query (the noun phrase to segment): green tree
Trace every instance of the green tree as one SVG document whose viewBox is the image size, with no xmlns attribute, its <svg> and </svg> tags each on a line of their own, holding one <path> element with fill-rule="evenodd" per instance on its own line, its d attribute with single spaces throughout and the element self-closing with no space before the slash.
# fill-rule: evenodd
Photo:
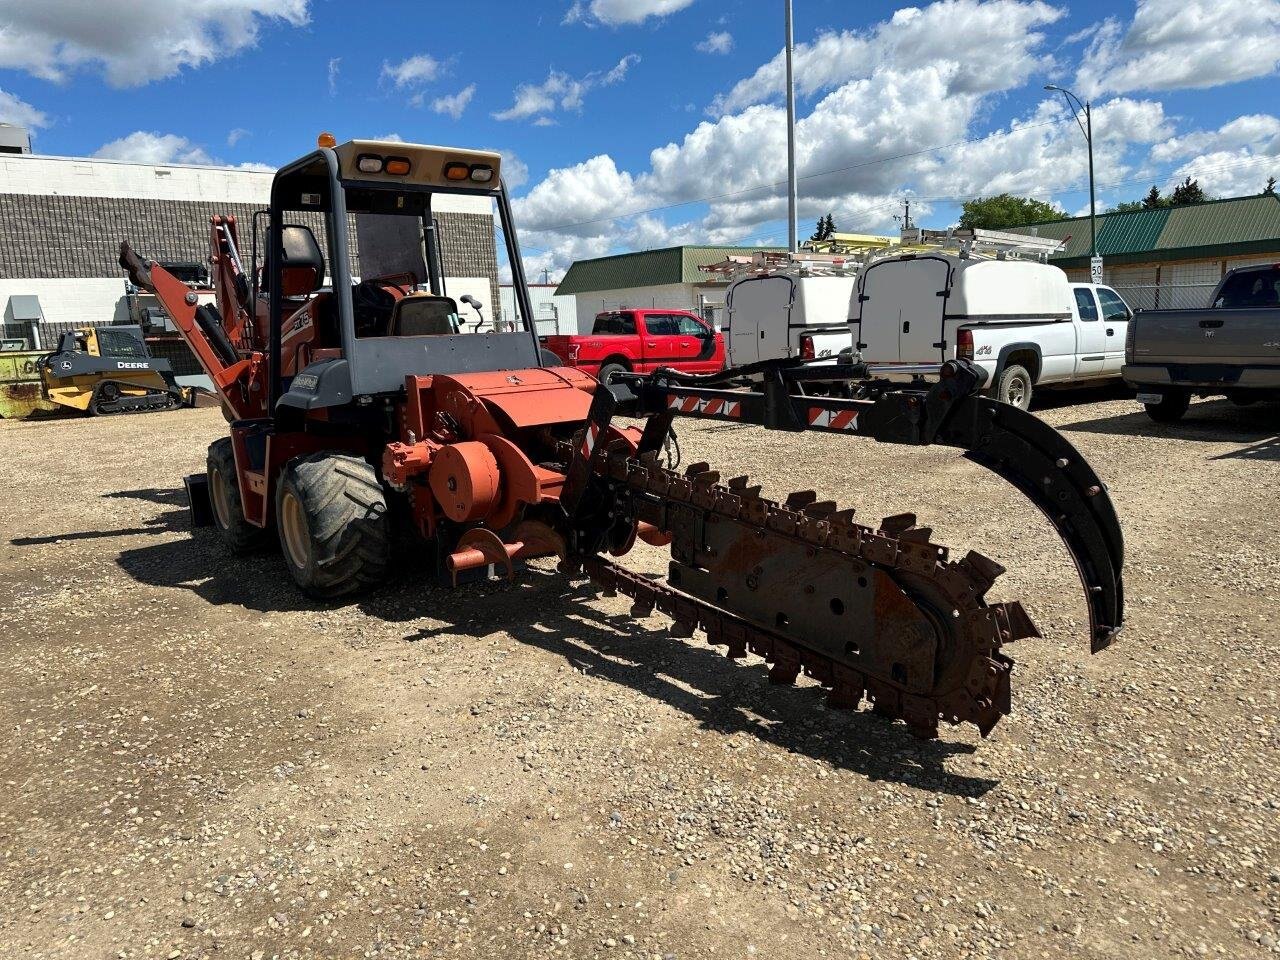
<svg viewBox="0 0 1280 960">
<path fill-rule="evenodd" d="M 959 221 L 959 227 L 967 229 L 1001 229 L 1062 218 L 1062 213 L 1051 204 L 1031 198 L 1018 197 L 1007 193 L 964 202 L 962 215 Z"/>
<path fill-rule="evenodd" d="M 835 223 L 832 214 L 829 213 L 824 216 L 820 216 L 816 222 L 815 231 L 808 240 L 811 242 L 821 242 L 829 239 L 836 230 Z"/>
<path fill-rule="evenodd" d="M 1109 213 L 1124 213 L 1137 212 L 1145 209 L 1144 201 L 1127 201 L 1117 204 L 1104 212 Z"/>
<path fill-rule="evenodd" d="M 1143 209 L 1155 209 L 1167 206 L 1169 205 L 1169 201 L 1161 195 L 1157 186 L 1153 185 L 1151 189 L 1141 202 Z"/>
<path fill-rule="evenodd" d="M 1189 176 L 1175 188 L 1170 198 L 1171 205 L 1182 205 L 1203 203 L 1211 199 L 1194 179 Z"/>
<path fill-rule="evenodd" d="M 1264 195 L 1275 195 L 1277 182 L 1275 176 L 1269 177 L 1263 192 Z"/>
</svg>

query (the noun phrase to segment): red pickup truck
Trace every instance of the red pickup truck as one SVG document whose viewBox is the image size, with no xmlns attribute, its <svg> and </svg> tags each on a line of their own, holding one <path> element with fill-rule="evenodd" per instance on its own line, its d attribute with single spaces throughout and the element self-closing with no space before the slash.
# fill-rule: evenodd
<svg viewBox="0 0 1280 960">
<path fill-rule="evenodd" d="M 657 309 L 627 309 L 601 313 L 596 316 L 591 334 L 546 336 L 540 339 L 541 345 L 567 365 L 579 368 L 607 383 L 613 372 L 626 371 L 648 373 L 662 366 L 689 373 L 717 372 L 724 367 L 725 355 L 723 336 L 697 315 L 684 311 Z"/>
</svg>

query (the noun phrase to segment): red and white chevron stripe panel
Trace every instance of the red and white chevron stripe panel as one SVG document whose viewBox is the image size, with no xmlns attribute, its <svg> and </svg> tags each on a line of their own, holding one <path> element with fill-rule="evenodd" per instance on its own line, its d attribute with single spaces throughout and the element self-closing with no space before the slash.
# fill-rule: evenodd
<svg viewBox="0 0 1280 960">
<path fill-rule="evenodd" d="M 719 398 L 707 399 L 702 399 L 695 397 L 680 397 L 676 395 L 668 395 L 668 408 L 675 411 L 686 414 L 697 414 L 737 418 L 741 417 L 741 402 L 727 400 Z"/>
<path fill-rule="evenodd" d="M 853 432 L 857 431 L 858 410 L 851 410 L 835 411 L 814 407 L 810 407 L 808 413 L 808 421 L 810 426 Z"/>
</svg>

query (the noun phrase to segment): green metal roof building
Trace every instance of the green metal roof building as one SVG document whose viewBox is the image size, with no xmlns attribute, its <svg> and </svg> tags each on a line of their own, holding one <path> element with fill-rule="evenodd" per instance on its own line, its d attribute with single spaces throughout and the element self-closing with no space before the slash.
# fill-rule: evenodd
<svg viewBox="0 0 1280 960">
<path fill-rule="evenodd" d="M 569 269 L 556 290 L 556 296 L 571 295 L 576 297 L 579 326 L 589 330 L 596 314 L 603 311 L 628 307 L 691 310 L 719 323 L 727 281 L 721 275 L 704 273 L 698 268 L 720 262 L 731 256 L 740 255 L 750 256 L 756 250 L 781 248 L 732 246 L 676 246 L 576 261 Z"/>
<path fill-rule="evenodd" d="M 1211 288 L 1228 269 L 1243 265 L 1280 261 L 1280 196 L 1265 194 L 1184 206 L 1099 215 L 1097 219 L 1097 248 L 1104 261 L 1105 279 L 1136 308 L 1206 306 Z M 1085 216 L 1018 227 L 1014 231 L 1068 241 L 1065 249 L 1051 260 L 1076 280 L 1088 279 L 1090 248 L 1090 219 Z"/>
</svg>

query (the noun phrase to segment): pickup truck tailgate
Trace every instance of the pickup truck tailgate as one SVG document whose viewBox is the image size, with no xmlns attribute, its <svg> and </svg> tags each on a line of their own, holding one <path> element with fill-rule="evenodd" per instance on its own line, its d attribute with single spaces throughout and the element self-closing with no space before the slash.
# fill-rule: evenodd
<svg viewBox="0 0 1280 960">
<path fill-rule="evenodd" d="M 1219 364 L 1280 365 L 1280 311 L 1253 308 L 1223 309 L 1209 309 L 1142 311 L 1135 315 L 1131 362 L 1138 364 L 1163 363 L 1202 363 Z"/>
</svg>

